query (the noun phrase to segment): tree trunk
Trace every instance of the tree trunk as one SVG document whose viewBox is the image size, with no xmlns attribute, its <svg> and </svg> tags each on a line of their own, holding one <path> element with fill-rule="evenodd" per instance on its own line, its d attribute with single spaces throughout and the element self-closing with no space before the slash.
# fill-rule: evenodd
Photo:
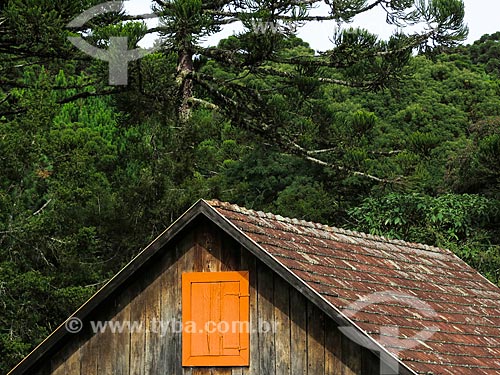
<svg viewBox="0 0 500 375">
<path fill-rule="evenodd" d="M 190 119 L 192 105 L 190 100 L 193 95 L 193 81 L 190 75 L 194 72 L 193 59 L 193 54 L 189 48 L 185 48 L 180 51 L 177 69 L 177 80 L 179 87 L 179 95 L 180 99 L 179 116 L 181 122 L 185 122 Z"/>
</svg>

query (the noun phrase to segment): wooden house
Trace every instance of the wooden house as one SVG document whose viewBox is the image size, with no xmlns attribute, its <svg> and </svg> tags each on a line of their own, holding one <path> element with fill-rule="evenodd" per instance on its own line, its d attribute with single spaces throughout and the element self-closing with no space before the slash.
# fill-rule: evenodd
<svg viewBox="0 0 500 375">
<path fill-rule="evenodd" d="M 152 374 L 185 375 L 196 374 L 227 375 L 262 374 L 313 375 L 388 374 L 465 375 L 500 374 L 500 290 L 449 251 L 424 245 L 397 241 L 254 211 L 225 203 L 201 200 L 193 206 L 58 328 L 14 369 L 9 374 L 52 375 L 64 374 L 75 375 L 107 374 L 124 375 Z"/>
</svg>

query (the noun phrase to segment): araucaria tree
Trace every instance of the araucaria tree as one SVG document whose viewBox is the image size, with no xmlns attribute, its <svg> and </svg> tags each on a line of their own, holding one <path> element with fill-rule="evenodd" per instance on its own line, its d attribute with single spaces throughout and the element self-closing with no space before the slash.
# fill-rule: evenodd
<svg viewBox="0 0 500 375">
<path fill-rule="evenodd" d="M 51 58 L 76 60 L 81 69 L 90 58 L 63 41 L 70 32 L 78 32 L 92 44 L 102 47 L 109 45 L 109 35 L 127 35 L 130 49 L 146 34 L 156 32 L 161 35 L 159 54 L 169 61 L 177 60 L 175 73 L 163 70 L 161 74 L 172 74 L 167 79 L 144 73 L 145 64 L 138 62 L 133 66 L 128 88 L 164 101 L 175 102 L 176 115 L 181 123 L 188 122 L 194 107 L 200 106 L 221 111 L 237 126 L 241 126 L 287 153 L 300 155 L 317 164 L 367 177 L 380 182 L 386 180 L 335 162 L 342 151 L 321 117 L 327 105 L 318 101 L 325 86 L 344 86 L 368 90 L 377 90 L 388 87 L 397 81 L 413 51 L 428 52 L 455 45 L 466 37 L 467 29 L 463 24 L 464 6 L 461 0 L 317 0 L 249 1 L 153 0 L 153 10 L 161 19 L 159 27 L 148 30 L 143 24 L 131 23 L 142 18 L 128 16 L 123 13 L 104 15 L 91 20 L 80 30 L 67 30 L 67 22 L 98 1 L 77 2 L 70 0 L 59 2 L 27 0 L 13 0 L 3 9 L 4 18 L 0 18 L 0 45 L 12 58 L 13 63 L 8 67 L 19 66 L 17 59 L 44 61 Z M 331 25 L 331 49 L 315 53 L 294 37 L 298 28 L 309 22 L 324 22 Z M 387 22 L 397 30 L 386 42 L 366 30 L 349 27 L 349 22 L 360 14 L 373 11 L 377 8 L 385 10 Z M 99 81 L 93 80 L 96 91 L 79 93 L 59 101 L 64 102 L 83 97 L 120 92 L 124 89 L 106 87 L 102 74 Z M 243 25 L 243 31 L 212 46 L 207 46 L 206 39 L 233 24 Z M 24 27 L 39 27 L 37 49 L 30 49 L 30 41 L 22 38 Z M 360 128 L 369 128 L 372 118 L 360 115 L 358 120 Z M 0 110 L 13 102 L 5 91 Z M 311 15 L 311 10 L 320 6 L 326 11 L 323 15 Z M 96 69 L 91 66 L 86 77 L 95 75 Z M 23 108 L 17 108 L 3 113 L 19 113 Z M 15 87 L 15 79 L 4 79 Z M 412 32 L 404 32 L 409 25 Z M 148 92 L 148 87 L 154 87 L 153 92 Z"/>
<path fill-rule="evenodd" d="M 188 120 L 193 107 L 198 105 L 219 109 L 227 114 L 233 122 L 245 126 L 287 152 L 302 155 L 312 162 L 342 170 L 342 166 L 332 161 L 338 149 L 324 133 L 318 134 L 322 127 L 311 115 L 310 111 L 300 109 L 301 104 L 312 101 L 323 85 L 339 85 L 369 90 L 377 90 L 388 87 L 397 81 L 412 52 L 435 52 L 437 48 L 450 47 L 465 39 L 468 29 L 463 25 L 464 7 L 462 0 L 350 0 L 317 1 L 313 0 L 251 1 L 154 0 L 154 10 L 161 18 L 161 26 L 153 31 L 161 33 L 164 50 L 177 56 L 178 114 L 181 121 Z M 332 48 L 328 50 L 315 53 L 294 43 L 294 37 L 299 27 L 310 22 L 328 22 L 331 27 Z M 374 10 L 382 8 L 386 14 L 386 21 L 398 30 L 388 41 L 382 41 L 365 29 L 347 27 L 356 15 Z M 214 46 L 200 43 L 230 24 L 242 24 L 244 31 Z M 289 100 L 287 104 L 281 103 L 276 94 L 288 93 L 299 101 Z M 309 15 L 319 5 L 326 10 L 324 15 Z M 377 180 L 377 177 L 358 171 L 350 172 Z M 361 126 L 369 126 L 370 119 L 360 118 Z M 409 27 L 420 32 L 405 33 L 405 28 Z"/>
<path fill-rule="evenodd" d="M 328 114 L 321 116 L 321 112 L 328 112 L 328 104 L 321 101 L 325 87 L 346 86 L 356 89 L 379 90 L 390 86 L 397 82 L 407 61 L 415 51 L 430 53 L 439 49 L 456 45 L 466 37 L 467 29 L 463 24 L 464 6 L 461 0 L 352 0 L 316 1 L 312 0 L 248 1 L 154 0 L 154 10 L 161 18 L 160 26 L 148 32 L 158 32 L 162 37 L 162 54 L 177 58 L 173 92 L 180 123 L 187 123 L 194 107 L 199 106 L 221 111 L 237 126 L 250 130 L 251 134 L 260 136 L 270 145 L 287 153 L 299 155 L 314 163 L 334 169 L 338 172 L 353 174 L 381 182 L 386 179 L 338 162 L 338 156 L 344 152 L 338 140 L 332 133 Z M 314 52 L 300 43 L 295 35 L 300 27 L 311 22 L 324 22 L 331 26 L 332 45 L 330 50 Z M 385 42 L 365 29 L 348 27 L 350 23 L 357 15 L 375 10 L 382 8 L 386 14 L 386 21 L 398 31 Z M 213 46 L 206 46 L 205 40 L 231 24 L 243 25 L 243 31 Z M 371 128 L 373 120 L 369 115 L 359 114 L 357 121 L 361 130 Z M 310 15 L 312 10 L 320 6 L 326 11 L 323 15 Z M 405 32 L 406 27 L 419 31 Z"/>
</svg>

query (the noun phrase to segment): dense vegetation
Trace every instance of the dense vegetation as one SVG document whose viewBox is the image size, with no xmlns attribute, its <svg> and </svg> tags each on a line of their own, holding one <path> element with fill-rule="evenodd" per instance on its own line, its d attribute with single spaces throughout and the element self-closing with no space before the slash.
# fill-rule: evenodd
<svg viewBox="0 0 500 375">
<path fill-rule="evenodd" d="M 107 86 L 108 65 L 80 53 L 67 42 L 66 22 L 91 5 L 92 1 L 13 0 L 0 3 L 0 280 L 0 373 L 6 372 L 145 245 L 199 198 L 217 198 L 252 208 L 363 231 L 450 248 L 495 283 L 500 283 L 500 34 L 486 35 L 471 46 L 455 46 L 465 32 L 460 27 L 460 8 L 455 0 L 434 2 L 449 6 L 436 11 L 442 28 L 427 36 L 444 48 L 432 49 L 422 37 L 398 35 L 386 44 L 364 30 L 347 30 L 337 36 L 335 49 L 319 56 L 291 33 L 245 33 L 220 41 L 219 46 L 202 49 L 192 37 L 189 45 L 175 29 L 200 37 L 216 30 L 232 14 L 222 14 L 222 2 L 203 2 L 221 14 L 210 20 L 198 1 L 155 2 L 178 5 L 163 7 L 165 48 L 131 64 L 128 86 Z M 100 46 L 111 35 L 128 35 L 133 46 L 147 31 L 142 23 L 116 23 L 117 14 L 97 19 L 88 38 Z M 357 2 L 330 18 L 348 20 L 365 2 Z M 286 18 L 290 8 L 261 14 L 262 19 Z M 393 17 L 402 17 L 406 1 L 394 1 Z"/>
</svg>

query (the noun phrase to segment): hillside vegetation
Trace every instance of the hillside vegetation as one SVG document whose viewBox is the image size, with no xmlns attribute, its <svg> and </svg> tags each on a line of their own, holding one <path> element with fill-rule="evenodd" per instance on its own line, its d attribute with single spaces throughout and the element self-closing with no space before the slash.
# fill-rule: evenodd
<svg viewBox="0 0 500 375">
<path fill-rule="evenodd" d="M 312 64 L 315 54 L 304 41 L 290 35 L 273 42 L 273 53 L 253 66 L 234 51 L 264 48 L 248 34 L 219 41 L 218 50 L 234 52 L 231 61 L 203 56 L 193 61 L 199 85 L 191 87 L 197 99 L 176 100 L 178 57 L 173 51 L 160 51 L 130 64 L 129 86 L 111 87 L 101 83 L 107 80 L 108 64 L 88 58 L 65 57 L 70 49 L 55 30 L 50 41 L 16 34 L 15 48 L 11 50 L 13 34 L 0 31 L 0 251 L 0 373 L 6 372 L 147 244 L 199 198 L 216 198 L 250 208 L 380 235 L 449 248 L 493 282 L 500 285 L 500 33 L 485 36 L 472 45 L 402 54 L 396 61 L 374 61 L 372 66 L 353 63 L 342 66 Z M 389 71 L 387 79 L 364 85 L 358 80 L 344 82 L 349 75 L 361 76 L 365 81 Z M 50 14 L 32 27 L 57 28 L 58 17 Z M 129 23 L 126 32 L 139 37 L 144 34 L 141 24 Z M 374 39 L 363 33 L 364 43 L 385 49 Z M 30 8 L 33 14 L 17 14 L 20 24 L 24 17 L 36 17 L 37 8 Z M 288 62 L 295 55 L 309 63 L 293 65 Z M 0 6 L 6 15 L 20 8 Z M 56 53 L 46 45 L 64 45 Z M 95 40 L 111 31 L 103 27 Z M 62 6 L 59 12 L 75 12 Z"/>
</svg>

